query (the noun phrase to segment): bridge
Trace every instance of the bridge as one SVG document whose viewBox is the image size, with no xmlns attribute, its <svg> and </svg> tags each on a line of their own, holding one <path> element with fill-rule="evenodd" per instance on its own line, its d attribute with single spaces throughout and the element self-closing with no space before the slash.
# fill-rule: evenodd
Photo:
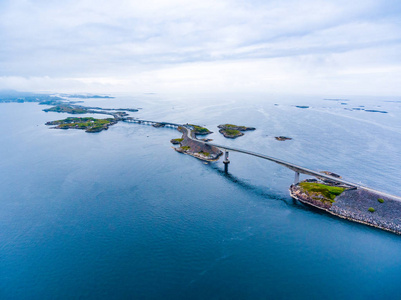
<svg viewBox="0 0 401 300">
<path fill-rule="evenodd" d="M 216 147 L 224 152 L 224 157 L 225 171 L 228 172 L 229 156 L 229 152 L 231 151 L 245 154 L 271 161 L 288 168 L 295 172 L 294 184 L 298 183 L 300 174 L 303 174 L 315 177 L 322 180 L 327 180 L 348 186 L 352 189 L 361 189 L 379 194 L 386 197 L 390 197 L 396 200 L 401 201 L 401 197 L 393 195 L 380 191 L 355 183 L 336 177 L 316 171 L 288 162 L 266 155 L 242 149 L 217 144 L 196 139 L 195 135 L 193 133 L 193 127 L 189 125 L 181 125 L 187 129 L 187 133 L 188 138 L 201 143 Z"/>
<path fill-rule="evenodd" d="M 145 120 L 139 119 L 135 119 L 131 117 L 124 117 L 126 118 L 122 118 L 122 121 L 130 123 L 133 123 L 147 125 L 160 125 L 160 127 L 167 127 L 176 129 L 181 126 L 183 126 L 182 124 L 178 124 L 169 122 L 160 122 Z"/>
<path fill-rule="evenodd" d="M 386 197 L 390 197 L 401 202 L 401 197 L 393 195 L 367 187 L 359 184 L 344 180 L 341 178 L 336 177 L 316 171 L 279 159 L 267 155 L 233 147 L 226 146 L 200 140 L 197 139 L 195 135 L 193 126 L 186 124 L 179 124 L 167 122 L 159 122 L 134 119 L 129 117 L 123 119 L 123 121 L 133 123 L 149 125 L 161 124 L 166 127 L 175 128 L 181 127 L 186 129 L 186 134 L 188 138 L 196 142 L 218 148 L 224 152 L 224 158 L 225 172 L 228 172 L 228 166 L 230 162 L 229 157 L 229 152 L 231 151 L 253 156 L 267 160 L 283 166 L 295 172 L 294 184 L 298 183 L 300 175 L 301 174 L 312 176 L 319 179 L 333 182 L 345 185 L 352 189 L 361 189 L 379 194 Z"/>
</svg>

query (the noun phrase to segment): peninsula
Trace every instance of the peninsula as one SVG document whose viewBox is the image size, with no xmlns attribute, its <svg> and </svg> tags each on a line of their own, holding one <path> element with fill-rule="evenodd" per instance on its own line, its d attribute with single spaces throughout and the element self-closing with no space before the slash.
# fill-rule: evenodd
<svg viewBox="0 0 401 300">
<path fill-rule="evenodd" d="M 320 209 L 338 217 L 378 228 L 398 234 L 401 234 L 401 220 L 400 216 L 401 208 L 401 201 L 395 197 L 388 195 L 384 195 L 375 191 L 371 190 L 353 188 L 346 185 L 337 184 L 329 180 L 321 181 L 313 179 L 309 179 L 290 186 L 290 193 L 291 197 L 305 204 Z"/>
</svg>

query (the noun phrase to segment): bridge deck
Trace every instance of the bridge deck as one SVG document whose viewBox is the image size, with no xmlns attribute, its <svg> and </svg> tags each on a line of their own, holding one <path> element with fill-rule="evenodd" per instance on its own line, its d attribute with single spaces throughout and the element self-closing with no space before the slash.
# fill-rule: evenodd
<svg viewBox="0 0 401 300">
<path fill-rule="evenodd" d="M 266 155 L 246 150 L 208 142 L 203 141 L 197 139 L 193 131 L 194 128 L 190 125 L 186 124 L 185 125 L 173 123 L 165 122 L 159 122 L 143 120 L 135 119 L 124 119 L 124 121 L 129 122 L 141 122 L 158 123 L 178 127 L 180 126 L 186 129 L 188 137 L 193 140 L 197 142 L 216 147 L 225 151 L 231 151 L 245 154 L 268 160 L 276 163 L 286 167 L 298 173 L 309 175 L 321 179 L 325 179 L 352 187 L 365 190 L 379 194 L 383 196 L 388 197 L 401 202 L 401 197 L 382 192 L 362 185 L 351 182 L 316 171 L 303 167 Z"/>
<path fill-rule="evenodd" d="M 401 201 L 401 197 L 393 195 L 380 191 L 358 184 L 338 178 L 303 167 L 266 155 L 246 150 L 213 143 L 207 142 L 202 141 L 195 138 L 190 134 L 192 129 L 190 126 L 184 126 L 188 132 L 188 137 L 199 142 L 222 149 L 224 151 L 231 151 L 245 154 L 257 157 L 271 161 L 286 167 L 296 172 L 312 176 L 321 179 L 325 179 L 352 187 L 365 190 L 379 194 L 383 196 L 391 198 L 398 201 Z"/>
</svg>

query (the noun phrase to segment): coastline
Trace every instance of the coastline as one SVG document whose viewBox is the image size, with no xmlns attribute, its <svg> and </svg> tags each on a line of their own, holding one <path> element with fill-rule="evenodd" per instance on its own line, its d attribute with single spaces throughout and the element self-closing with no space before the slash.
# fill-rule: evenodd
<svg viewBox="0 0 401 300">
<path fill-rule="evenodd" d="M 292 198 L 304 204 L 326 212 L 337 217 L 350 221 L 366 225 L 397 234 L 397 235 L 401 235 L 401 224 L 396 224 L 392 221 L 387 221 L 388 226 L 384 226 L 377 220 L 370 221 L 362 214 L 357 214 L 350 208 L 346 209 L 338 207 L 338 201 L 339 199 L 347 201 L 352 201 L 351 197 L 347 193 L 347 191 L 335 198 L 336 202 L 335 201 L 331 207 L 327 208 L 317 205 L 312 201 L 308 201 L 308 199 L 304 199 L 297 194 L 294 189 L 297 185 L 291 185 L 289 189 L 290 195 Z M 391 201 L 397 203 L 399 202 L 390 199 L 386 199 L 386 202 Z M 353 214 L 355 215 L 355 217 L 349 216 Z M 372 217 L 375 212 L 374 213 L 370 213 Z"/>
</svg>

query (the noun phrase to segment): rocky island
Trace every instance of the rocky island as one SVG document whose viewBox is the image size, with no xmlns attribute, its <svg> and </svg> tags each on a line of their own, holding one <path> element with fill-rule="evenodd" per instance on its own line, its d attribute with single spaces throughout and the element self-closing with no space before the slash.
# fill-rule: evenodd
<svg viewBox="0 0 401 300">
<path fill-rule="evenodd" d="M 372 190 L 352 188 L 348 186 L 336 184 L 329 181 L 320 181 L 313 179 L 304 181 L 290 186 L 290 195 L 295 199 L 303 203 L 317 208 L 342 218 L 378 228 L 398 234 L 401 234 L 401 217 L 399 212 L 401 211 L 401 201 L 388 195 L 384 196 L 381 194 Z"/>
<path fill-rule="evenodd" d="M 88 113 L 95 114 L 105 114 L 114 116 L 116 118 L 121 118 L 129 115 L 125 112 L 137 112 L 139 109 L 123 108 L 114 109 L 108 108 L 92 107 L 88 107 L 74 104 L 70 103 L 56 103 L 58 104 L 48 109 L 43 109 L 43 111 L 48 112 L 66 113 L 73 114 L 84 114 Z"/>
<path fill-rule="evenodd" d="M 103 130 L 107 130 L 111 126 L 122 120 L 129 115 L 126 111 L 133 112 L 139 111 L 136 109 L 129 108 L 121 109 L 106 108 L 94 107 L 88 107 L 74 104 L 70 102 L 66 103 L 62 102 L 57 102 L 52 104 L 55 106 L 42 110 L 48 112 L 52 112 L 74 114 L 104 114 L 112 116 L 113 118 L 100 119 L 96 118 L 89 117 L 83 118 L 71 118 L 71 117 L 61 120 L 47 122 L 45 125 L 57 125 L 51 128 L 62 129 L 79 129 L 84 130 L 87 132 L 99 132 Z M 162 124 L 159 125 L 163 126 Z"/>
<path fill-rule="evenodd" d="M 91 117 L 83 118 L 76 118 L 70 117 L 65 119 L 61 120 L 47 122 L 45 125 L 54 125 L 56 126 L 51 128 L 64 129 L 79 129 L 84 130 L 87 132 L 99 132 L 103 130 L 107 130 L 110 126 L 116 124 L 117 120 L 113 118 L 101 119 L 96 119 Z"/>
<path fill-rule="evenodd" d="M 280 141 L 292 140 L 292 138 L 283 136 L 278 136 L 274 138 L 277 140 Z"/>
<path fill-rule="evenodd" d="M 88 109 L 84 107 L 80 107 L 70 105 L 60 104 L 47 109 L 43 109 L 44 112 L 56 112 L 60 113 L 79 114 L 83 114 L 88 113 Z"/>
<path fill-rule="evenodd" d="M 236 138 L 244 135 L 243 131 L 251 131 L 256 129 L 253 127 L 240 126 L 231 124 L 222 124 L 217 126 L 220 128 L 219 132 L 225 136 L 223 137 L 230 138 Z"/>
</svg>

